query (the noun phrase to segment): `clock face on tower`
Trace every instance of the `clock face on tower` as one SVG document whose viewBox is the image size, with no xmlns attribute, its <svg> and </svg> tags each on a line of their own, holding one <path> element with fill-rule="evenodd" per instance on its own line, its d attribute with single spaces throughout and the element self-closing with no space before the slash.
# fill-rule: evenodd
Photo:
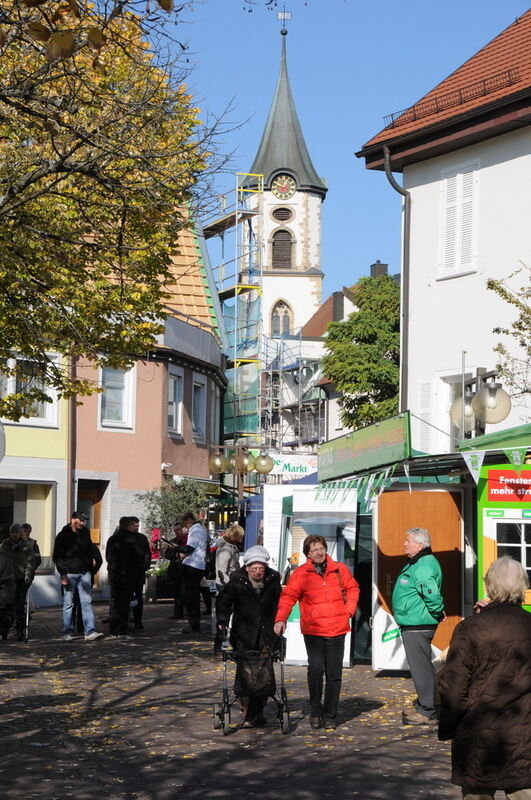
<svg viewBox="0 0 531 800">
<path fill-rule="evenodd" d="M 294 179 L 290 176 L 286 174 L 279 174 L 273 181 L 271 185 L 271 190 L 274 196 L 279 199 L 288 199 L 292 197 L 296 190 L 296 184 Z"/>
</svg>

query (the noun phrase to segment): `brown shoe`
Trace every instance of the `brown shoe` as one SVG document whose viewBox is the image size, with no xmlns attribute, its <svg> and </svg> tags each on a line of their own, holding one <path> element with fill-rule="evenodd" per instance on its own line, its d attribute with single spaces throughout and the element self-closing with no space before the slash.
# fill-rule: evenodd
<svg viewBox="0 0 531 800">
<path fill-rule="evenodd" d="M 402 711 L 402 723 L 405 725 L 414 725 L 437 726 L 437 719 L 427 717 L 419 712 L 414 710 Z"/>
</svg>

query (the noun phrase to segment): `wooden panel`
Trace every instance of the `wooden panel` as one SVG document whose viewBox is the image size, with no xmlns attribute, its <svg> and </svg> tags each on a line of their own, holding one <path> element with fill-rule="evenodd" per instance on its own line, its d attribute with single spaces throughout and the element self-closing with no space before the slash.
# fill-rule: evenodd
<svg viewBox="0 0 531 800">
<path fill-rule="evenodd" d="M 461 496 L 458 492 L 435 491 L 390 491 L 382 494 L 378 502 L 378 542 L 377 581 L 379 601 L 384 608 L 391 613 L 391 594 L 397 576 L 405 563 L 404 544 L 406 530 L 412 527 L 422 527 L 428 530 L 431 537 L 432 549 L 441 565 L 443 576 L 443 590 L 447 619 L 438 626 L 434 642 L 435 647 L 443 649 L 448 645 L 454 629 L 461 619 L 462 599 L 462 573 L 461 532 L 462 525 L 461 506 Z"/>
</svg>

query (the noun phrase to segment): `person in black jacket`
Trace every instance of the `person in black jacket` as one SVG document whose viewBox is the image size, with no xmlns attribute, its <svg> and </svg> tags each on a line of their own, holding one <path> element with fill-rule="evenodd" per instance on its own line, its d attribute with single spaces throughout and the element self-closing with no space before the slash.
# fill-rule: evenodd
<svg viewBox="0 0 531 800">
<path fill-rule="evenodd" d="M 279 573 L 267 567 L 270 556 L 263 546 L 255 546 L 248 549 L 243 556 L 244 566 L 234 571 L 230 576 L 229 582 L 222 588 L 216 602 L 217 626 L 220 631 L 226 630 L 233 613 L 230 641 L 233 649 L 236 653 L 237 667 L 234 691 L 240 700 L 244 714 L 243 727 L 253 727 L 265 724 L 263 710 L 268 697 L 275 692 L 274 675 L 270 656 L 278 649 L 279 639 L 274 632 L 273 627 L 281 590 Z"/>
<path fill-rule="evenodd" d="M 129 517 L 130 523 L 130 529 L 133 534 L 135 546 L 137 550 L 143 566 L 142 570 L 138 569 L 137 580 L 134 589 L 134 600 L 137 602 L 133 609 L 133 620 L 135 630 L 143 629 L 142 619 L 144 603 L 143 600 L 143 589 L 145 581 L 145 575 L 151 564 L 151 552 L 148 538 L 143 534 L 139 532 L 139 519 L 135 516 Z"/>
<path fill-rule="evenodd" d="M 8 631 L 12 621 L 16 589 L 16 581 L 14 561 L 10 557 L 0 553 L 0 630 L 4 630 Z"/>
<path fill-rule="evenodd" d="M 63 611 L 63 632 L 65 641 L 72 641 L 74 632 L 73 623 L 74 600 L 77 593 L 80 603 L 86 641 L 92 641 L 104 635 L 96 630 L 92 601 L 92 579 L 102 565 L 102 558 L 98 548 L 91 541 L 90 532 L 85 525 L 86 516 L 77 510 L 71 514 L 71 521 L 56 536 L 52 558 L 60 575 L 64 594 Z"/>
<path fill-rule="evenodd" d="M 130 603 L 138 586 L 142 586 L 145 575 L 145 555 L 143 549 L 139 548 L 137 542 L 137 536 L 134 530 L 135 522 L 129 517 L 122 517 L 119 521 L 119 526 L 107 542 L 106 555 L 112 598 L 110 624 L 110 633 L 115 636 L 124 636 L 128 633 L 127 625 Z"/>
<path fill-rule="evenodd" d="M 440 699 L 439 740 L 452 740 L 452 783 L 461 786 L 464 800 L 493 800 L 496 790 L 503 790 L 509 800 L 531 800 L 531 614 L 522 608 L 529 582 L 523 565 L 505 554 L 491 564 L 485 577 L 485 586 L 490 603 L 479 603 L 479 612 L 461 622 L 455 629 L 450 645 L 446 664 L 437 676 Z"/>
</svg>

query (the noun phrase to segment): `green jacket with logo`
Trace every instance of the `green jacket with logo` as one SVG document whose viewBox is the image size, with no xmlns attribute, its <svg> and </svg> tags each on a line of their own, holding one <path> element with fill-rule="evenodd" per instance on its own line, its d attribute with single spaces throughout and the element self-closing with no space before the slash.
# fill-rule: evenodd
<svg viewBox="0 0 531 800">
<path fill-rule="evenodd" d="M 392 596 L 392 603 L 393 615 L 399 626 L 404 627 L 434 626 L 444 618 L 444 601 L 441 593 L 442 575 L 440 564 L 433 555 L 430 548 L 425 548 L 408 561 L 397 577 Z"/>
</svg>

